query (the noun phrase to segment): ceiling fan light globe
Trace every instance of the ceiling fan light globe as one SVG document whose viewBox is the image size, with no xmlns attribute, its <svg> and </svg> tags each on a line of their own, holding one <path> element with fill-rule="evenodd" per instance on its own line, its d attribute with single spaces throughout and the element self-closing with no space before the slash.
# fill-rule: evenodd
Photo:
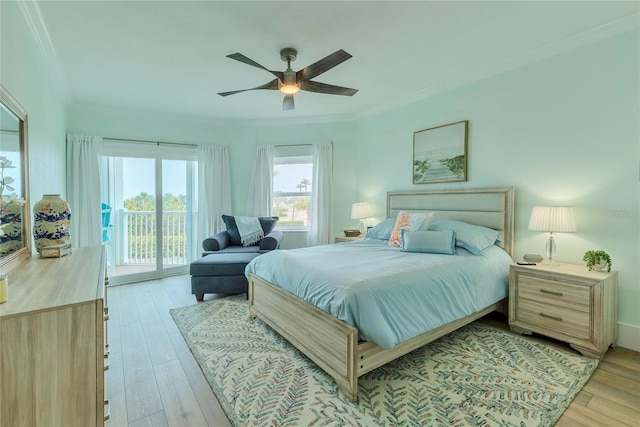
<svg viewBox="0 0 640 427">
<path fill-rule="evenodd" d="M 300 88 L 296 85 L 282 85 L 279 89 L 281 93 L 286 94 L 294 94 L 298 92 L 299 92 Z"/>
</svg>

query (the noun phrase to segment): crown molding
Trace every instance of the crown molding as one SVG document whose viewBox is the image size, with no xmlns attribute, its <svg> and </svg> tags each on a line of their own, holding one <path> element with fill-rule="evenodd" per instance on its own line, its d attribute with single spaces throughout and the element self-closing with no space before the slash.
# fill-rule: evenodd
<svg viewBox="0 0 640 427">
<path fill-rule="evenodd" d="M 72 99 L 60 61 L 45 24 L 39 7 L 36 1 L 16 1 L 34 40 L 41 52 L 45 62 L 51 72 L 53 79 L 58 82 L 61 94 L 65 103 L 70 103 Z"/>
<path fill-rule="evenodd" d="M 458 75 L 418 91 L 412 95 L 386 104 L 377 106 L 355 115 L 355 118 L 364 118 L 397 108 L 431 96 L 457 88 L 461 86 L 521 67 L 556 55 L 586 45 L 638 28 L 640 24 L 640 13 L 636 12 L 610 22 L 541 46 L 472 71 Z"/>
</svg>

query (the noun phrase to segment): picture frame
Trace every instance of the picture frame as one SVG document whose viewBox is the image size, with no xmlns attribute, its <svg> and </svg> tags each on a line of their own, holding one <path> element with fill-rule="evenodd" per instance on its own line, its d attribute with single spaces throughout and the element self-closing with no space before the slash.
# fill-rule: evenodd
<svg viewBox="0 0 640 427">
<path fill-rule="evenodd" d="M 439 183 L 446 182 L 467 181 L 467 165 L 468 125 L 470 121 L 466 120 L 421 130 L 413 133 L 413 184 Z"/>
</svg>

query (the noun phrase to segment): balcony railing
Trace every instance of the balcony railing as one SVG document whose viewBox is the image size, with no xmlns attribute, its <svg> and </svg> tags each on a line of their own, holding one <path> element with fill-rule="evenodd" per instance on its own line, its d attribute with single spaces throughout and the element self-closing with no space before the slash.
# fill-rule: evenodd
<svg viewBox="0 0 640 427">
<path fill-rule="evenodd" d="M 133 211 L 119 210 L 119 222 L 116 231 L 121 238 L 117 244 L 116 265 L 132 264 L 156 264 L 157 248 L 156 213 L 152 211 Z M 185 265 L 189 263 L 190 253 L 188 248 L 189 240 L 187 237 L 190 226 L 186 211 L 164 211 L 162 218 L 162 265 Z"/>
</svg>

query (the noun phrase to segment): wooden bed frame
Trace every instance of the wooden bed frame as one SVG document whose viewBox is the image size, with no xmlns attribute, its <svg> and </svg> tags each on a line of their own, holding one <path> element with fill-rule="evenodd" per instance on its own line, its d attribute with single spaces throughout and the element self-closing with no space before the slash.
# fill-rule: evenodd
<svg viewBox="0 0 640 427">
<path fill-rule="evenodd" d="M 350 326 L 292 294 L 255 275 L 249 275 L 249 295 L 250 313 L 263 321 L 291 343 L 331 376 L 350 401 L 356 401 L 358 390 L 358 377 L 380 366 L 455 330 L 503 306 L 506 300 L 500 301 L 466 317 L 459 319 L 396 345 L 390 349 L 384 349 L 372 342 L 359 342 L 357 328 Z M 497 243 L 513 256 L 514 230 L 513 216 L 514 210 L 514 187 L 495 188 L 401 192 L 388 192 L 387 197 L 387 217 L 395 217 L 399 211 L 418 212 L 430 211 L 435 212 L 434 220 L 445 218 L 458 220 L 489 227 L 501 231 L 502 239 Z"/>
</svg>

